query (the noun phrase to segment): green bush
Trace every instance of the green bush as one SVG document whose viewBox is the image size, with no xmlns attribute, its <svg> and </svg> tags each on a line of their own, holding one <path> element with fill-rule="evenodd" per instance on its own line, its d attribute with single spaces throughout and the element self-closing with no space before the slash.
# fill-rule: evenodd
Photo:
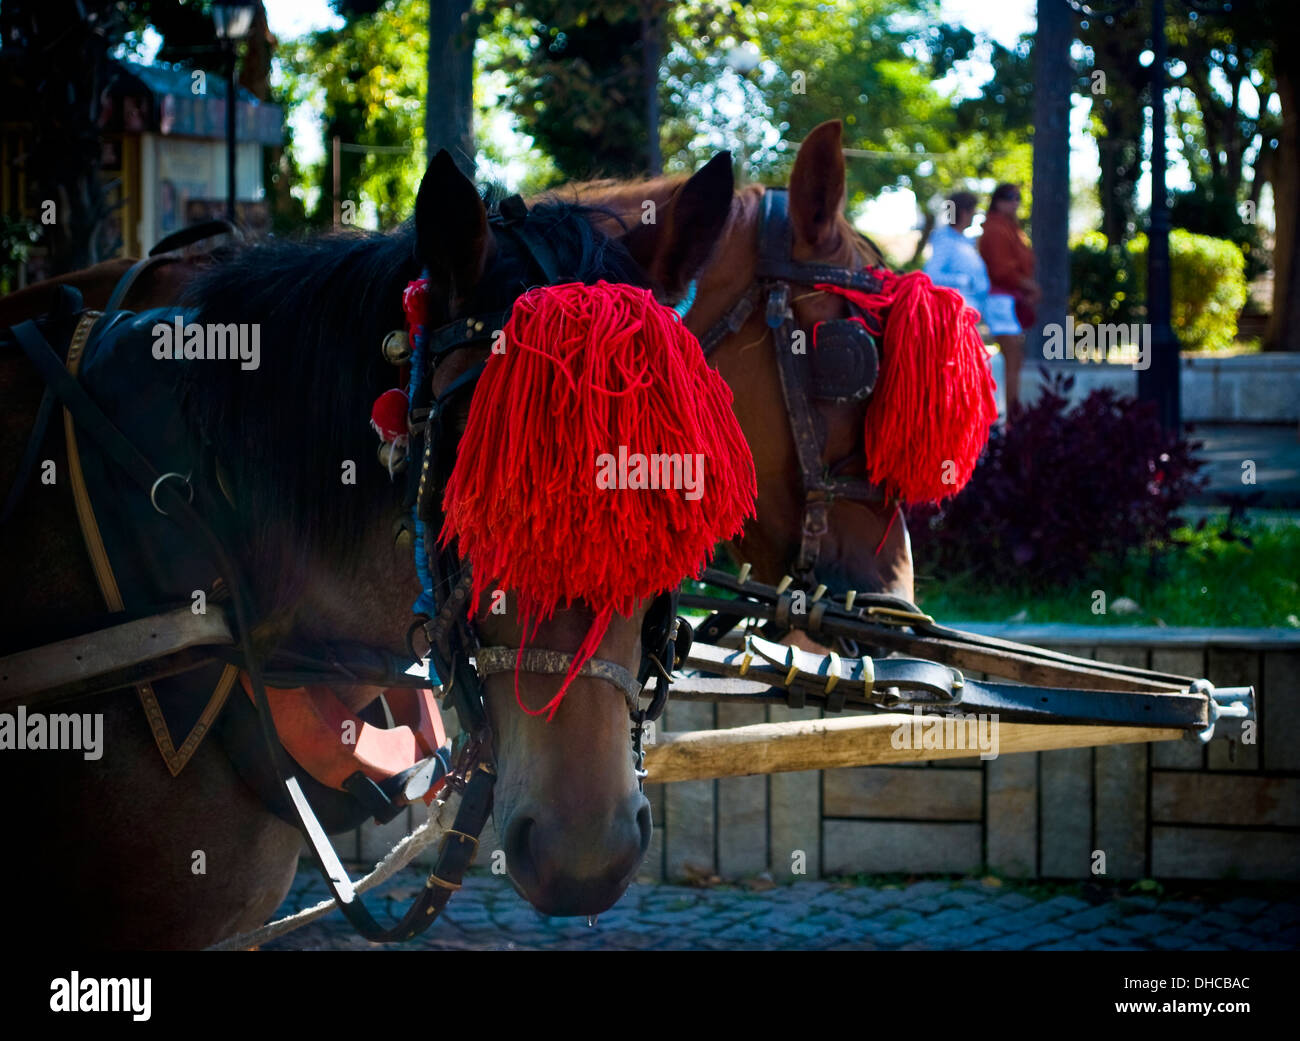
<svg viewBox="0 0 1300 1041">
<path fill-rule="evenodd" d="M 1231 346 L 1236 336 L 1238 316 L 1248 297 L 1244 256 L 1240 248 L 1232 242 L 1175 229 L 1170 234 L 1172 326 L 1184 350 L 1224 350 Z M 1146 321 L 1147 236 L 1142 233 L 1121 247 L 1108 246 L 1103 235 L 1091 231 L 1075 241 L 1071 249 L 1071 310 L 1077 322 L 1124 323 Z"/>
<path fill-rule="evenodd" d="M 34 223 L 24 218 L 12 218 L 0 215 L 0 294 L 7 294 L 17 290 L 19 269 L 27 261 L 32 245 L 38 241 L 38 228 Z"/>
<path fill-rule="evenodd" d="M 1227 350 L 1236 337 L 1238 317 L 1248 297 L 1244 256 L 1239 246 L 1232 242 L 1175 229 L 1170 234 L 1172 326 L 1184 350 Z M 1145 301 L 1146 290 L 1147 236 L 1138 234 L 1128 247 L 1136 267 L 1138 291 Z"/>
<path fill-rule="evenodd" d="M 1243 220 L 1236 195 L 1222 178 L 1194 184 L 1184 191 L 1175 191 L 1170 193 L 1170 214 L 1172 226 L 1196 233 L 1230 241 L 1241 248 L 1245 259 L 1245 276 L 1248 283 L 1254 280 L 1272 267 L 1271 253 L 1265 246 L 1258 222 Z"/>
<path fill-rule="evenodd" d="M 1144 319 L 1143 301 L 1136 288 L 1136 276 L 1131 254 L 1122 246 L 1109 246 L 1104 234 L 1094 231 L 1085 233 L 1072 246 L 1070 254 L 1071 270 L 1071 290 L 1070 309 L 1076 321 L 1094 324 L 1135 322 Z"/>
</svg>

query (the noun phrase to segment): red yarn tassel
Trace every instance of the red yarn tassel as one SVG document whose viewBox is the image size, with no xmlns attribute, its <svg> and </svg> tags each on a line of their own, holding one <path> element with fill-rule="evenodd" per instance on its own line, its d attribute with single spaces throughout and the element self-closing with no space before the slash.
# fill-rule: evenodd
<svg viewBox="0 0 1300 1041">
<path fill-rule="evenodd" d="M 498 587 L 515 591 L 525 636 L 561 607 L 583 600 L 597 615 L 554 699 L 531 714 L 554 713 L 576 674 L 599 646 L 614 612 L 629 617 L 639 601 L 675 586 L 704 567 L 718 541 L 734 536 L 754 513 L 756 485 L 752 456 L 731 408 L 732 392 L 705 360 L 697 339 L 646 289 L 602 282 L 544 287 L 525 294 L 515 304 L 504 331 L 504 353 L 491 355 L 474 393 L 463 443 L 476 448 L 459 454 L 445 493 L 443 544 L 454 538 L 473 568 L 475 612 L 484 592 Z M 702 458 L 698 498 L 684 488 L 599 487 L 598 474 L 610 475 L 609 460 L 620 460 L 620 448 L 628 459 L 668 454 L 693 467 Z"/>
<path fill-rule="evenodd" d="M 876 272 L 884 282 L 881 293 L 871 294 L 822 283 L 818 289 L 843 295 L 868 315 L 868 323 L 883 331 L 880 374 L 865 417 L 867 472 L 902 502 L 936 502 L 956 494 L 969 480 L 997 416 L 995 386 L 986 351 L 977 329 L 978 316 L 955 290 L 936 286 L 920 271 L 899 275 L 882 269 Z"/>
</svg>

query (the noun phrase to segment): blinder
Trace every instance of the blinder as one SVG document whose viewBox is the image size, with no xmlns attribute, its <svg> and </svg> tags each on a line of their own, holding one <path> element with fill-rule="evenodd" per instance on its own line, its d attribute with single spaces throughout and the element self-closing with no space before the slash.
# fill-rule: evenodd
<svg viewBox="0 0 1300 1041">
<path fill-rule="evenodd" d="M 874 390 L 879 370 L 879 356 L 876 341 L 861 318 L 847 318 L 819 322 L 814 327 L 809 392 L 814 399 L 839 404 L 850 404 L 866 400 Z"/>
</svg>

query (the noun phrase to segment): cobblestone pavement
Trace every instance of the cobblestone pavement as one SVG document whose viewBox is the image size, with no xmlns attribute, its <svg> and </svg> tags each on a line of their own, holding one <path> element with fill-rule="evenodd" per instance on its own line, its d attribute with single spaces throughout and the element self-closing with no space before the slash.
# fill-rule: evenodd
<svg viewBox="0 0 1300 1041">
<path fill-rule="evenodd" d="M 927 880 L 869 884 L 812 880 L 763 888 L 731 886 L 698 887 L 636 884 L 592 928 L 583 919 L 542 917 L 514 892 L 505 878 L 476 872 L 453 898 L 440 921 L 408 947 L 426 949 L 794 949 L 1293 950 L 1300 946 L 1300 888 L 1229 883 L 1158 896 L 1100 887 L 1022 886 L 993 879 Z M 266 945 L 266 949 L 379 949 L 353 933 L 340 913 Z M 368 905 L 397 914 L 423 885 L 424 873 L 408 869 L 394 879 L 380 896 L 367 894 Z M 279 914 L 283 915 L 322 900 L 326 891 L 311 868 L 304 864 Z"/>
</svg>

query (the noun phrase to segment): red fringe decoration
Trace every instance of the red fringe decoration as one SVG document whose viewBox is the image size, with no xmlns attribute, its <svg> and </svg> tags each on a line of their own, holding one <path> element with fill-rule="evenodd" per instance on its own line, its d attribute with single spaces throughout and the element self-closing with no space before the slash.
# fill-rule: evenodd
<svg viewBox="0 0 1300 1041">
<path fill-rule="evenodd" d="M 574 678 L 602 641 L 614 611 L 628 617 L 642 599 L 672 588 L 704 568 L 717 542 L 736 535 L 754 511 L 756 480 L 752 455 L 731 409 L 732 391 L 707 363 L 697 339 L 648 290 L 602 282 L 592 286 L 571 284 L 534 289 L 517 300 L 504 330 L 505 353 L 491 355 L 473 395 L 463 443 L 475 448 L 459 454 L 445 493 L 442 543 L 455 539 L 474 570 L 473 611 L 485 591 L 498 587 L 515 592 L 526 642 L 556 609 L 583 600 L 597 614 L 556 697 L 532 714 L 554 713 Z M 687 499 L 685 489 L 599 488 L 600 456 L 618 457 L 623 447 L 629 456 L 669 454 L 703 464 L 699 498 Z"/>
<path fill-rule="evenodd" d="M 865 416 L 867 473 L 905 503 L 936 502 L 956 494 L 968 482 L 997 417 L 995 387 L 985 347 L 977 330 L 978 316 L 955 290 L 936 286 L 920 271 L 899 275 L 887 270 L 876 271 L 884 283 L 881 293 L 871 294 L 822 283 L 815 288 L 844 296 L 868 315 L 868 324 L 883 331 L 880 374 Z"/>
</svg>

